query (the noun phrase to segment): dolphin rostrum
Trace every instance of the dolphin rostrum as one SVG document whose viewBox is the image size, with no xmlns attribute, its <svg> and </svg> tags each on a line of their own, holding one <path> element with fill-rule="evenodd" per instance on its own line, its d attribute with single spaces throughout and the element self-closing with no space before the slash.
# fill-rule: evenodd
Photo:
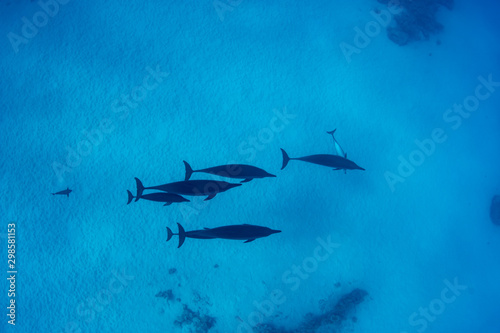
<svg viewBox="0 0 500 333">
<path fill-rule="evenodd" d="M 181 195 L 200 196 L 208 196 L 205 200 L 209 200 L 215 197 L 219 193 L 223 192 L 235 187 L 243 185 L 241 184 L 228 183 L 223 181 L 207 180 L 192 180 L 176 182 L 156 186 L 144 187 L 141 181 L 137 178 L 135 178 L 137 186 L 137 190 L 136 201 L 141 198 L 142 194 L 145 189 L 152 189 Z"/>
<path fill-rule="evenodd" d="M 69 189 L 69 187 L 65 190 L 64 190 L 54 193 L 50 193 L 53 195 L 67 195 L 67 197 L 69 197 L 69 193 L 73 192 L 71 191 L 73 190 Z"/>
<path fill-rule="evenodd" d="M 223 177 L 242 179 L 241 183 L 250 181 L 255 178 L 276 177 L 275 175 L 270 174 L 264 170 L 253 166 L 242 164 L 235 164 L 223 165 L 197 170 L 192 169 L 188 162 L 184 161 L 186 172 L 185 178 L 186 182 L 191 177 L 192 173 L 196 172 L 200 172 L 207 173 Z"/>
<path fill-rule="evenodd" d="M 351 170 L 365 170 L 352 161 L 340 156 L 335 155 L 325 154 L 312 155 L 296 158 L 290 158 L 285 150 L 281 149 L 283 157 L 282 170 L 285 168 L 290 160 L 299 160 L 311 163 L 334 168 L 334 170 L 340 170 L 344 169 Z"/>
<path fill-rule="evenodd" d="M 167 227 L 168 236 L 167 241 L 171 239 L 174 234 L 179 236 L 179 241 L 178 248 L 180 248 L 184 242 L 186 237 L 188 238 L 205 239 L 216 239 L 247 240 L 243 243 L 251 242 L 258 238 L 266 237 L 272 234 L 282 232 L 279 230 L 275 230 L 265 227 L 246 224 L 225 226 L 214 228 L 204 228 L 203 230 L 185 231 L 183 227 L 177 222 L 179 232 L 175 234 Z"/>
<path fill-rule="evenodd" d="M 189 202 L 189 200 L 177 194 L 172 193 L 160 192 L 156 192 L 158 193 L 145 194 L 141 194 L 140 199 L 143 199 L 158 202 L 165 202 L 164 206 L 166 206 L 170 205 L 175 202 Z M 128 195 L 128 199 L 127 206 L 135 198 L 129 190 L 127 190 Z"/>
</svg>

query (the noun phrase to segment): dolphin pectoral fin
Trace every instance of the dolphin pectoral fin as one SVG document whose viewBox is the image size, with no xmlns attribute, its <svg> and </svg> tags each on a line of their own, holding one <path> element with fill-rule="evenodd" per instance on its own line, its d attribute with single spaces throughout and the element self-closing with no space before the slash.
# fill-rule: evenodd
<svg viewBox="0 0 500 333">
<path fill-rule="evenodd" d="M 208 228 L 204 227 L 204 230 L 210 230 L 210 228 Z"/>
<path fill-rule="evenodd" d="M 212 194 L 211 194 L 205 199 L 203 200 L 206 201 L 213 199 L 216 195 L 216 193 Z"/>
<path fill-rule="evenodd" d="M 342 170 L 339 168 L 333 168 L 335 169 L 331 169 L 334 171 Z"/>
<path fill-rule="evenodd" d="M 167 202 L 162 206 L 168 206 L 172 204 L 172 202 Z"/>
<path fill-rule="evenodd" d="M 256 239 L 248 239 L 248 240 L 243 243 L 248 243 L 253 241 Z"/>
<path fill-rule="evenodd" d="M 247 178 L 243 180 L 239 183 L 242 183 L 249 182 L 254 179 L 252 178 Z"/>
</svg>

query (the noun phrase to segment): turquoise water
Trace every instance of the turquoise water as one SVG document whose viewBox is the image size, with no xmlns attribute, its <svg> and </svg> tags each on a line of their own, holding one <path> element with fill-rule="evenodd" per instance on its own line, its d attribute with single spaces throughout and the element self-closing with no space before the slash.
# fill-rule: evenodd
<svg viewBox="0 0 500 333">
<path fill-rule="evenodd" d="M 374 26 L 376 13 L 388 7 L 375 1 L 331 2 L 196 1 L 100 2 L 62 1 L 58 2 L 0 1 L 1 46 L 0 135 L 2 141 L 0 223 L 2 332 L 279 332 L 373 332 L 499 332 L 500 280 L 500 229 L 489 220 L 491 197 L 500 194 L 499 156 L 500 134 L 500 34 L 497 20 L 500 8 L 491 1 L 456 1 L 451 11 L 441 6 L 436 15 L 443 31 L 403 46 L 393 43 L 381 26 L 359 40 L 358 32 Z M 231 163 L 255 165 L 278 177 L 253 180 L 205 202 L 201 196 L 165 207 L 161 203 L 142 200 L 127 205 L 127 189 L 136 194 L 135 176 L 149 186 L 184 180 L 184 159 L 196 169 Z M 177 233 L 177 223 L 190 230 L 238 224 L 253 224 L 283 231 L 246 244 L 239 240 L 188 238 L 179 250 L 177 236 L 167 242 L 167 226 Z M 294 160 L 282 171 L 281 147 L 292 157 L 336 153 L 332 138 L 326 132 L 336 128 L 335 136 L 348 157 L 366 170 L 342 171 Z M 368 293 L 337 322 L 304 328 L 357 288 Z M 9 296 L 7 237 L 9 223 L 15 223 L 16 269 L 15 298 Z M 15 299 L 15 326 L 8 323 L 10 300 Z M 196 173 L 192 179 L 237 180 Z M 70 187 L 69 197 L 50 194 Z M 357 50 L 346 54 L 346 45 Z M 467 106 L 458 112 L 454 104 Z"/>
</svg>

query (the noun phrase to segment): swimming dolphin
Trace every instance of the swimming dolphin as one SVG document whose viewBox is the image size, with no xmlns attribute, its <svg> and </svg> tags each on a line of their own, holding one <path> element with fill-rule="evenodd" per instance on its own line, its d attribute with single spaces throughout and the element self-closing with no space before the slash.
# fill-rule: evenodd
<svg viewBox="0 0 500 333">
<path fill-rule="evenodd" d="M 142 199 L 159 202 L 165 202 L 164 206 L 166 206 L 170 205 L 174 202 L 189 202 L 189 200 L 179 195 L 172 193 L 160 192 L 156 192 L 158 193 L 154 193 L 142 195 L 138 198 Z M 129 190 L 127 190 L 128 196 L 128 200 L 127 205 L 135 198 Z"/>
<path fill-rule="evenodd" d="M 167 241 L 171 239 L 174 234 L 179 236 L 179 243 L 178 248 L 180 248 L 184 242 L 186 237 L 188 238 L 205 239 L 216 239 L 214 238 L 237 240 L 247 240 L 243 243 L 251 242 L 258 238 L 266 237 L 272 234 L 282 232 L 279 230 L 273 230 L 269 228 L 260 226 L 246 224 L 236 225 L 232 225 L 214 228 L 204 228 L 203 230 L 185 231 L 183 227 L 177 222 L 179 232 L 175 234 L 167 227 L 168 236 Z"/>
<path fill-rule="evenodd" d="M 275 175 L 270 174 L 264 170 L 253 166 L 241 164 L 233 164 L 217 166 L 209 168 L 197 170 L 193 170 L 189 164 L 185 160 L 184 162 L 186 171 L 185 178 L 186 182 L 191 177 L 192 173 L 197 172 L 202 172 L 224 177 L 242 179 L 241 183 L 250 181 L 255 178 L 276 177 Z"/>
<path fill-rule="evenodd" d="M 337 141 L 334 136 L 336 129 L 332 130 L 334 131 L 327 131 L 328 134 L 332 135 L 332 136 L 334 143 L 335 150 L 337 154 L 337 155 L 342 157 L 347 158 L 347 155 L 341 147 Z"/>
<path fill-rule="evenodd" d="M 303 157 L 297 158 L 290 158 L 285 150 L 281 149 L 283 157 L 282 170 L 285 168 L 290 160 L 299 160 L 311 163 L 325 166 L 332 167 L 336 170 L 346 169 L 351 170 L 365 170 L 357 165 L 352 161 L 340 156 L 334 155 L 325 154 L 311 155 Z"/>
<path fill-rule="evenodd" d="M 67 195 L 67 197 L 69 197 L 69 193 L 70 193 L 73 191 L 69 189 L 69 187 L 65 190 L 64 190 L 54 193 L 50 193 L 53 195 Z"/>
<path fill-rule="evenodd" d="M 336 129 L 332 130 L 334 131 L 327 131 L 327 133 L 331 135 L 333 139 L 334 143 L 335 151 L 336 151 L 336 155 L 346 158 L 347 158 L 347 155 L 337 141 L 334 136 Z M 346 169 L 344 169 L 344 173 L 346 174 Z"/>
<path fill-rule="evenodd" d="M 153 189 L 181 195 L 200 196 L 208 195 L 205 201 L 214 198 L 217 194 L 238 186 L 243 185 L 241 184 L 228 183 L 223 181 L 207 180 L 192 180 L 176 182 L 156 186 L 144 187 L 141 181 L 137 178 L 135 178 L 137 186 L 137 190 L 136 201 L 142 196 L 142 192 L 146 189 Z"/>
</svg>

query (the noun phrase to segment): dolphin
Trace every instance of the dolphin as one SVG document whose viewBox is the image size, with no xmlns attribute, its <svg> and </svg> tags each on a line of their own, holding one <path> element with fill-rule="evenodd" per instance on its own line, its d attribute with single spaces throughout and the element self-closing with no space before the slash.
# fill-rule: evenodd
<svg viewBox="0 0 500 333">
<path fill-rule="evenodd" d="M 337 141 L 334 136 L 336 129 L 332 130 L 334 131 L 327 131 L 327 133 L 331 135 L 333 139 L 336 155 L 346 158 L 347 158 L 347 152 L 346 154 L 340 145 Z M 344 169 L 344 173 L 346 174 L 346 169 Z"/>
<path fill-rule="evenodd" d="M 332 170 L 339 170 L 343 169 L 352 170 L 365 170 L 352 161 L 340 156 L 327 154 L 310 155 L 308 156 L 296 158 L 290 158 L 285 150 L 281 149 L 283 157 L 282 170 L 285 168 L 290 160 L 299 160 L 311 163 L 331 167 L 335 168 Z"/>
<path fill-rule="evenodd" d="M 337 141 L 334 136 L 336 129 L 332 130 L 334 131 L 327 131 L 328 134 L 332 135 L 332 136 L 334 143 L 335 150 L 337 155 L 342 157 L 347 158 L 347 155 Z"/>
<path fill-rule="evenodd" d="M 179 236 L 179 241 L 178 248 L 180 248 L 184 242 L 186 237 L 188 238 L 205 239 L 213 239 L 217 238 L 221 239 L 242 240 L 247 240 L 243 243 L 251 242 L 258 238 L 266 237 L 272 234 L 282 232 L 279 230 L 273 230 L 269 228 L 260 226 L 246 224 L 225 226 L 214 228 L 204 228 L 203 230 L 185 231 L 183 227 L 177 222 L 179 232 L 175 234 L 167 227 L 168 236 L 167 241 L 171 239 L 174 234 Z"/>
<path fill-rule="evenodd" d="M 137 186 L 136 202 L 142 196 L 142 192 L 146 189 L 152 189 L 181 195 L 200 196 L 208 195 L 205 201 L 214 198 L 217 194 L 238 186 L 243 185 L 241 184 L 228 183 L 223 181 L 207 180 L 192 180 L 176 182 L 156 186 L 144 187 L 141 181 L 137 178 L 135 178 Z"/>
<path fill-rule="evenodd" d="M 241 183 L 248 182 L 255 178 L 276 177 L 275 175 L 270 174 L 264 170 L 253 166 L 242 164 L 235 164 L 223 165 L 197 170 L 192 169 L 188 162 L 184 161 L 186 171 L 185 178 L 186 182 L 191 177 L 192 173 L 196 172 L 200 172 L 207 173 L 223 177 L 242 179 Z"/>
<path fill-rule="evenodd" d="M 67 195 L 67 197 L 69 197 L 69 193 L 73 192 L 71 191 L 73 190 L 69 189 L 69 187 L 65 190 L 64 190 L 54 193 L 50 193 L 53 195 Z"/>
<path fill-rule="evenodd" d="M 189 202 L 189 200 L 179 195 L 171 193 L 161 192 L 156 192 L 158 193 L 154 193 L 142 195 L 138 198 L 142 199 L 159 202 L 165 202 L 164 206 L 166 206 L 170 205 L 174 202 Z M 135 198 L 129 190 L 127 190 L 128 196 L 128 200 L 127 205 Z"/>
</svg>

